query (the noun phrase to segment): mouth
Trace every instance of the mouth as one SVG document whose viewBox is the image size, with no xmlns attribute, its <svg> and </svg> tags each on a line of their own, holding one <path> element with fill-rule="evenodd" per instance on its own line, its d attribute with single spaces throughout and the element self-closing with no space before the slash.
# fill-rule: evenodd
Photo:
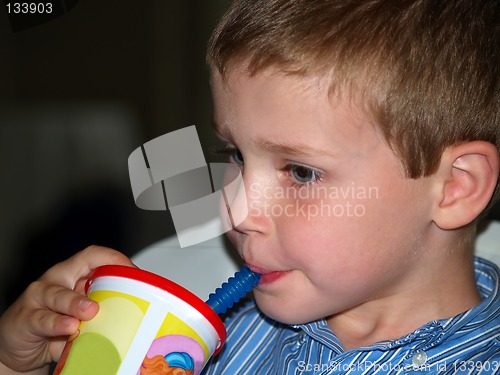
<svg viewBox="0 0 500 375">
<path fill-rule="evenodd" d="M 273 282 L 279 279 L 287 274 L 292 271 L 275 271 L 269 270 L 256 266 L 247 263 L 246 266 L 253 271 L 262 275 L 260 281 L 259 280 L 259 285 L 266 284 Z"/>
</svg>

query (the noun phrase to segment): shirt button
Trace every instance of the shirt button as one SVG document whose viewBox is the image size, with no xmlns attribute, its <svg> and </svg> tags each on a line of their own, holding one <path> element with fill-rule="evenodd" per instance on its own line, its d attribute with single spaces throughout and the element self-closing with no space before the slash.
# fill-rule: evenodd
<svg viewBox="0 0 500 375">
<path fill-rule="evenodd" d="M 295 344 L 292 349 L 292 351 L 296 351 L 299 350 L 302 345 L 306 340 L 307 339 L 307 335 L 305 332 L 301 332 L 296 343 Z"/>
<path fill-rule="evenodd" d="M 427 361 L 428 358 L 426 352 L 422 350 L 417 352 L 413 355 L 412 360 L 414 366 L 417 367 L 423 366 Z"/>
</svg>

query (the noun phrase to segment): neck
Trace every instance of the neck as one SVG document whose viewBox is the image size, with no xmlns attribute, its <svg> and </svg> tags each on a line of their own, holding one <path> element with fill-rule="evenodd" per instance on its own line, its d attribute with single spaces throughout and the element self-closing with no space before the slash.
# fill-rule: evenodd
<svg viewBox="0 0 500 375">
<path fill-rule="evenodd" d="M 458 252 L 439 257 L 434 257 L 431 262 L 422 260 L 419 265 L 415 265 L 415 271 L 405 277 L 400 283 L 389 290 L 383 292 L 377 298 L 367 301 L 328 318 L 328 323 L 343 345 L 345 350 L 366 346 L 381 341 L 399 338 L 414 331 L 430 321 L 452 317 L 477 305 L 481 300 L 476 285 L 471 252 Z"/>
</svg>

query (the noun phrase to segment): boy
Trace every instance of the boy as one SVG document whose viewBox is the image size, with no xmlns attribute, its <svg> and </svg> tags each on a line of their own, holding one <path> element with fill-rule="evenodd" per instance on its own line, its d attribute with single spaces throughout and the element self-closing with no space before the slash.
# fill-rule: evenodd
<svg viewBox="0 0 500 375">
<path fill-rule="evenodd" d="M 227 323 L 229 337 L 223 351 L 206 367 L 205 374 L 317 374 L 500 373 L 500 307 L 498 266 L 473 257 L 472 245 L 478 217 L 498 199 L 500 130 L 499 121 L 500 2 L 496 1 L 352 0 L 236 0 L 215 30 L 209 48 L 215 129 L 226 143 L 231 162 L 242 168 L 246 199 L 237 197 L 231 209 L 247 203 L 249 215 L 228 234 L 247 266 L 264 275 L 254 291 L 255 300 L 235 311 Z M 72 334 L 74 327 L 39 331 L 37 322 L 30 328 L 6 329 L 28 321 L 10 312 L 0 320 L 3 341 L 0 361 L 19 372 L 44 373 L 24 361 L 13 362 L 21 349 L 30 350 L 29 339 L 46 344 L 43 337 Z M 35 307 L 29 307 L 29 299 L 38 295 L 32 287 L 13 307 L 14 312 L 43 307 L 82 319 L 82 313 L 67 307 L 85 299 L 65 288 L 66 305 L 54 307 L 54 285 L 39 296 Z M 64 263 L 51 273 L 54 283 L 74 290 L 73 269 Z M 68 261 L 91 269 L 89 251 Z M 38 355 L 37 367 L 58 356 L 59 348 L 43 359 Z M 63 320 L 54 313 L 50 319 Z"/>
</svg>

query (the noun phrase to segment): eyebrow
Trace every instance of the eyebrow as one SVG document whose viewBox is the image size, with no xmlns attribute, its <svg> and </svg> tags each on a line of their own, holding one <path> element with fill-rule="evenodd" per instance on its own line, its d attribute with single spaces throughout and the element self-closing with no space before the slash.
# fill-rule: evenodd
<svg viewBox="0 0 500 375">
<path fill-rule="evenodd" d="M 255 141 L 259 148 L 270 152 L 287 154 L 297 156 L 333 156 L 333 154 L 324 150 L 321 150 L 304 144 L 298 143 L 286 143 L 266 140 L 261 138 L 259 138 Z"/>
<path fill-rule="evenodd" d="M 258 137 L 255 142 L 258 147 L 263 150 L 274 153 L 281 153 L 296 156 L 334 156 L 334 154 L 325 150 L 318 149 L 305 144 L 297 143 L 286 143 L 275 141 L 270 141 L 260 137 Z M 212 119 L 212 127 L 217 135 L 224 140 L 232 142 L 232 137 L 230 132 L 227 127 L 222 127 Z"/>
</svg>

